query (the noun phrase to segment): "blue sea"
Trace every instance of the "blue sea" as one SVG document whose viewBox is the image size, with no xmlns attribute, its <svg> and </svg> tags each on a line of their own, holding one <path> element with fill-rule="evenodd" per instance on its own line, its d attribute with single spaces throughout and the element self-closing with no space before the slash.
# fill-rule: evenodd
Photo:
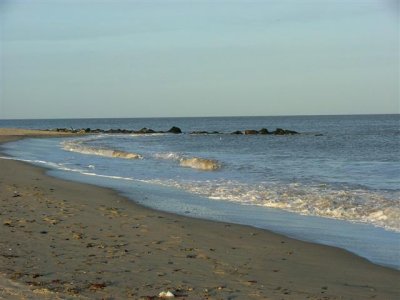
<svg viewBox="0 0 400 300">
<path fill-rule="evenodd" d="M 182 134 L 163 133 L 149 134 L 94 134 L 64 138 L 26 139 L 2 145 L 3 158 L 10 157 L 48 168 L 48 173 L 53 176 L 112 188 L 141 204 L 156 209 L 194 217 L 244 224 L 267 229 L 299 239 L 343 248 L 366 258 L 378 264 L 400 269 L 400 115 L 358 115 L 352 116 L 233 117 L 185 118 L 22 120 L 0 120 L 0 127 L 40 129 L 55 128 L 127 129 L 138 130 L 144 127 L 159 131 L 166 131 L 174 125 L 182 129 Z M 299 131 L 299 135 L 233 135 L 233 131 L 267 128 L 271 131 L 281 128 Z M 218 134 L 190 134 L 194 131 L 218 131 Z"/>
</svg>

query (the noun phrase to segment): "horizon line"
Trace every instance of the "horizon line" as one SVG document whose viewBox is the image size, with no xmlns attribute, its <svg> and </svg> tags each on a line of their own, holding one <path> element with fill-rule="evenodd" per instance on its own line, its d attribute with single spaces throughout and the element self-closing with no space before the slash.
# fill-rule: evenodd
<svg viewBox="0 0 400 300">
<path fill-rule="evenodd" d="M 69 117 L 65 118 L 59 117 L 41 118 L 43 117 L 35 118 L 0 118 L 0 121 L 38 120 L 72 120 L 95 119 L 163 119 L 196 118 L 236 118 L 255 117 L 253 118 L 262 117 L 312 117 L 335 116 L 363 116 L 386 115 L 400 115 L 400 111 L 396 113 L 372 113 L 334 114 L 314 114 L 304 115 L 300 114 L 288 115 L 233 115 L 229 116 L 225 115 L 221 116 L 181 116 L 177 117 L 177 116 L 139 117 Z"/>
</svg>

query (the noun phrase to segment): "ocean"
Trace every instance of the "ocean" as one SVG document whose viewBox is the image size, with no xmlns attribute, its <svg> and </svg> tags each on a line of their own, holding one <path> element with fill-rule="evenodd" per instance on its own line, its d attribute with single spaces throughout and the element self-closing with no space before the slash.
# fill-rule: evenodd
<svg viewBox="0 0 400 300">
<path fill-rule="evenodd" d="M 378 264 L 400 269 L 400 141 L 399 115 L 356 115 L 352 116 L 234 117 L 186 118 L 19 120 L 0 120 L 0 127 L 40 129 L 57 128 L 125 129 L 138 130 L 144 127 L 159 131 L 166 131 L 174 125 L 182 130 L 182 134 L 163 133 L 149 134 L 97 134 L 63 138 L 26 139 L 2 145 L 3 158 L 10 157 L 46 167 L 50 175 L 112 188 L 143 205 L 157 209 L 194 217 L 243 224 L 267 229 L 299 239 L 344 248 Z M 236 135 L 231 132 L 267 128 L 271 131 L 281 128 L 299 131 L 297 135 Z M 195 131 L 217 131 L 217 134 L 190 134 Z"/>
</svg>

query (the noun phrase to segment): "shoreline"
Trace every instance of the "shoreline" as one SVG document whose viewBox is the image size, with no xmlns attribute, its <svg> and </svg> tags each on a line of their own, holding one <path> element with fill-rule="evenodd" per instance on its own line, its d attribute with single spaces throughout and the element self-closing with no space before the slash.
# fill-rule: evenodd
<svg viewBox="0 0 400 300">
<path fill-rule="evenodd" d="M 296 299 L 301 298 L 322 299 L 340 299 L 363 298 L 394 299 L 399 298 L 400 290 L 396 286 L 400 276 L 399 271 L 377 265 L 342 249 L 299 241 L 264 230 L 246 226 L 191 218 L 150 209 L 134 202 L 109 189 L 55 178 L 48 176 L 45 169 L 20 162 L 0 159 L 0 180 L 2 209 L 0 228 L 0 273 L 5 274 L 0 278 L 21 284 L 37 298 L 100 298 L 113 296 L 117 299 L 137 299 L 156 296 L 162 291 L 169 290 L 184 299 Z M 0 143 L 22 138 L 27 135 L 12 136 L 0 132 Z M 6 290 L 0 280 L 0 300 Z M 28 136 L 36 136 L 32 131 Z"/>
</svg>

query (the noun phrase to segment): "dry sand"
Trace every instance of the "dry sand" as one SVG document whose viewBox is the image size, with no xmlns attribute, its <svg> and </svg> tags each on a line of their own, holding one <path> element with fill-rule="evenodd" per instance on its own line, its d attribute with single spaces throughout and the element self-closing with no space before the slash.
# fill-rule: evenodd
<svg viewBox="0 0 400 300">
<path fill-rule="evenodd" d="M 144 208 L 108 189 L 51 178 L 45 174 L 43 169 L 16 161 L 0 159 L 0 299 L 157 299 L 160 292 L 169 290 L 180 299 L 400 299 L 400 272 L 373 264 L 344 250 L 295 240 L 263 230 L 245 226 L 194 219 Z M 15 139 L 13 130 L 6 133 L 0 130 L 0 142 Z M 28 133 L 36 136 L 37 132 Z"/>
</svg>

